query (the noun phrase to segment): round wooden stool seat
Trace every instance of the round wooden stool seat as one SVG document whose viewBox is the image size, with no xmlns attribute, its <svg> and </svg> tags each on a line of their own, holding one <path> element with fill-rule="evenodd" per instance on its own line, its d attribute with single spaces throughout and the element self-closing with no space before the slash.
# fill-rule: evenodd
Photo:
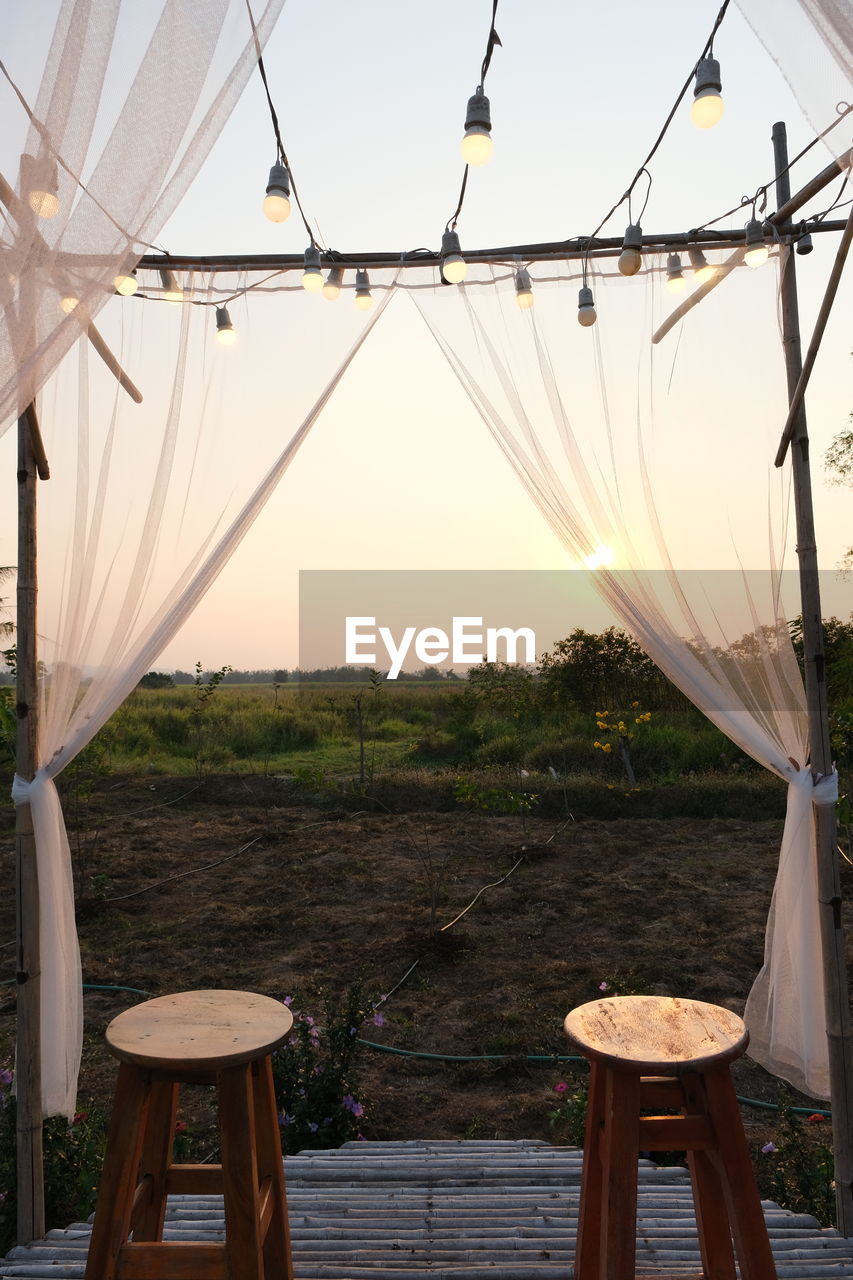
<svg viewBox="0 0 853 1280">
<path fill-rule="evenodd" d="M 748 1034 L 741 1019 L 726 1009 L 697 1001 L 677 998 L 631 996 L 598 1000 L 576 1008 L 565 1018 L 564 1029 L 590 1063 L 590 1072 L 574 1280 L 631 1280 L 635 1279 L 638 1170 L 639 1152 L 685 1150 L 690 1171 L 703 1271 L 706 1280 L 739 1280 L 761 1280 L 775 1280 L 776 1272 L 729 1066 L 748 1046 Z"/>
<path fill-rule="evenodd" d="M 728 1062 L 742 1055 L 748 1043 L 748 1034 L 742 1020 L 731 1011 L 707 1003 L 670 997 L 630 996 L 598 1000 L 578 1007 L 565 1018 L 565 1032 L 579 1047 L 584 1055 L 610 1064 L 615 1068 L 641 1072 L 645 1074 L 678 1075 L 717 1063 Z"/>
<path fill-rule="evenodd" d="M 293 1019 L 289 1009 L 281 1003 L 266 996 L 230 990 L 205 990 L 178 993 L 155 998 L 119 1014 L 107 1027 L 106 1042 L 111 1052 L 120 1060 L 150 1069 L 171 1072 L 217 1070 L 265 1056 L 283 1044 L 292 1026 Z"/>
<path fill-rule="evenodd" d="M 117 1016 L 106 1030 L 107 1045 L 120 1064 L 84 1280 L 293 1280 L 283 1166 L 271 1055 L 286 1039 L 294 1022 L 288 1007 L 272 999 L 252 993 L 211 989 L 154 998 Z M 174 1141 L 180 1086 L 200 1083 L 216 1089 L 221 1164 L 182 1164 L 174 1162 Z M 190 1242 L 163 1240 L 167 1201 L 169 1195 L 223 1196 L 225 1239 Z"/>
</svg>

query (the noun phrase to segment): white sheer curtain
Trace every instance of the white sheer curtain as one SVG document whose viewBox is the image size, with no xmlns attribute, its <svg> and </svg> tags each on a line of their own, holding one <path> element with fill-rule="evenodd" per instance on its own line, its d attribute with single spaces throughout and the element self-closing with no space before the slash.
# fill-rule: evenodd
<svg viewBox="0 0 853 1280">
<path fill-rule="evenodd" d="M 533 269 L 536 307 L 523 313 L 515 305 L 512 270 L 478 268 L 464 287 L 412 289 L 416 304 L 491 434 L 577 565 L 607 547 L 614 564 L 596 575 L 598 590 L 663 671 L 735 742 L 789 785 L 789 804 L 764 970 L 746 1005 L 754 1056 L 808 1094 L 827 1098 L 829 1086 L 817 909 L 809 818 L 812 799 L 833 801 L 833 781 L 816 793 L 808 767 L 805 699 L 780 596 L 781 523 L 773 528 L 770 549 L 760 514 L 774 509 L 771 441 L 784 417 L 784 387 L 769 270 L 761 281 L 745 268 L 728 280 L 726 304 L 740 317 L 737 326 L 725 326 L 713 307 L 692 319 L 690 374 L 679 374 L 688 352 L 660 361 L 649 342 L 661 262 L 641 280 L 602 275 L 593 280 L 600 319 L 592 332 L 576 322 L 577 283 L 567 267 Z M 609 328 L 616 335 L 607 350 L 608 314 L 620 315 Z"/>
<path fill-rule="evenodd" d="M 40 490 L 40 655 L 45 667 L 38 771 L 29 787 L 16 778 L 15 799 L 31 803 L 37 848 L 42 979 L 42 1077 L 45 1114 L 73 1115 L 82 1036 L 82 997 L 69 846 L 54 779 L 105 723 L 178 630 L 245 535 L 296 454 L 339 381 L 394 293 L 388 287 L 368 318 L 351 306 L 334 308 L 305 294 L 298 280 L 271 297 L 252 299 L 253 328 L 240 334 L 239 346 L 225 350 L 213 342 L 212 309 L 190 303 L 216 301 L 211 288 L 184 278 L 185 305 L 177 307 L 135 298 L 114 301 L 107 329 L 125 361 L 143 353 L 147 372 L 143 405 L 133 404 L 97 360 L 90 370 L 90 350 L 84 339 L 45 390 L 40 406 L 52 477 Z M 275 372 L 283 348 L 299 372 L 299 387 L 282 396 Z M 266 548 L 259 589 L 287 548 Z M 232 303 L 237 327 L 243 310 Z"/>
<path fill-rule="evenodd" d="M 62 358 L 113 294 L 116 275 L 129 273 L 186 192 L 256 66 L 256 49 L 244 0 L 164 0 L 144 5 L 122 5 L 120 0 L 35 0 L 7 15 L 0 89 L 0 112 L 5 123 L 0 138 L 0 308 L 0 435 L 30 402 Z M 285 0 L 260 0 L 255 7 L 259 42 L 263 47 Z"/>
<path fill-rule="evenodd" d="M 737 0 L 738 7 L 785 77 L 815 132 L 822 132 L 853 104 L 853 7 L 848 0 L 799 0 L 782 8 L 776 0 Z M 826 144 L 835 156 L 841 156 L 853 143 L 852 115 L 826 136 Z"/>
</svg>

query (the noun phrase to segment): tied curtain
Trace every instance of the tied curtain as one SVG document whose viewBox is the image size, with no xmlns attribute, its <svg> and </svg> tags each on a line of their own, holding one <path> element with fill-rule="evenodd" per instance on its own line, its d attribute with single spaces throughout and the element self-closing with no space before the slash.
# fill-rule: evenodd
<svg viewBox="0 0 853 1280">
<path fill-rule="evenodd" d="M 15 778 L 14 799 L 31 805 L 36 842 L 40 906 L 42 1085 L 44 1113 L 74 1115 L 82 1039 L 82 976 L 75 924 L 72 861 L 55 779 L 98 732 L 175 635 L 249 529 L 304 442 L 326 402 L 393 295 L 393 288 L 377 289 L 377 304 L 368 317 L 351 305 L 331 308 L 321 299 L 308 299 L 296 280 L 286 291 L 298 293 L 289 307 L 277 296 L 251 299 L 253 330 L 249 341 L 247 303 L 231 303 L 233 320 L 244 339 L 225 349 L 215 342 L 212 305 L 239 285 L 233 278 L 212 283 L 184 276 L 184 304 L 117 298 L 104 316 L 105 332 L 122 361 L 135 368 L 144 351 L 143 404 L 133 404 L 83 339 L 46 386 L 38 403 L 53 478 L 39 489 L 39 649 L 46 674 L 41 683 L 39 767 L 31 784 Z M 285 349 L 300 374 L 300 386 L 276 397 L 259 393 Z M 268 545 L 261 549 L 260 589 L 274 590 L 278 560 L 288 549 Z"/>
<path fill-rule="evenodd" d="M 668 308 L 660 289 L 666 261 L 647 259 L 644 276 L 623 280 L 611 262 L 590 276 L 600 319 L 590 330 L 576 323 L 577 284 L 570 265 L 533 264 L 534 307 L 523 312 L 516 306 L 512 269 L 477 266 L 464 286 L 411 288 L 410 295 L 496 444 L 568 552 L 568 564 L 596 567 L 596 589 L 659 667 L 725 734 L 788 785 L 788 811 L 766 939 L 765 963 L 746 1004 L 752 1057 L 812 1097 L 830 1096 L 816 880 L 811 823 L 812 802 L 833 803 L 838 789 L 834 776 L 815 787 L 807 762 L 807 721 L 804 691 L 785 618 L 799 612 L 798 596 L 784 600 L 781 567 L 786 531 L 785 479 L 772 466 L 779 424 L 785 420 L 784 373 L 775 323 L 775 271 L 736 269 L 666 351 L 651 347 L 652 325 Z M 633 341 L 608 343 L 608 311 L 633 324 Z M 722 307 L 736 309 L 745 327 L 733 331 L 722 322 Z M 696 886 L 697 912 L 701 913 L 701 885 Z"/>
</svg>

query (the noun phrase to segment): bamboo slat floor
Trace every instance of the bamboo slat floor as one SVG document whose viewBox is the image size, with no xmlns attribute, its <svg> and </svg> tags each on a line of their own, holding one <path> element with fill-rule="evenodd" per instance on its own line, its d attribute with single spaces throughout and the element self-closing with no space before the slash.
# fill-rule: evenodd
<svg viewBox="0 0 853 1280">
<path fill-rule="evenodd" d="M 567 1280 L 573 1260 L 582 1152 L 541 1142 L 354 1142 L 334 1151 L 308 1152 L 285 1159 L 295 1272 L 299 1280 L 414 1280 L 426 1272 L 435 1280 L 471 1280 L 486 1269 L 492 1280 Z M 661 1168 L 642 1160 L 639 1173 L 637 1274 L 659 1269 L 679 1274 L 701 1271 L 689 1179 L 684 1168 Z M 768 1201 L 763 1206 L 779 1280 L 853 1280 L 853 1242 L 821 1226 L 811 1216 L 791 1213 Z M 25 1280 L 82 1280 L 91 1225 L 73 1224 L 29 1246 L 14 1248 L 0 1267 L 0 1277 Z M 173 1197 L 168 1208 L 166 1239 L 220 1240 L 223 1228 L 221 1197 Z"/>
</svg>

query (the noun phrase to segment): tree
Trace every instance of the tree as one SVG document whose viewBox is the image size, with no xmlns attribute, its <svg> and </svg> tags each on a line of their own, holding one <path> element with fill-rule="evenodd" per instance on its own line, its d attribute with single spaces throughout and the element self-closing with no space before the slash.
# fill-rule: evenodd
<svg viewBox="0 0 853 1280">
<path fill-rule="evenodd" d="M 831 442 L 824 457 L 824 467 L 830 473 L 830 484 L 853 487 L 853 429 L 849 428 L 838 433 Z M 844 570 L 853 571 L 853 545 L 845 551 L 840 566 Z"/>
<path fill-rule="evenodd" d="M 144 676 L 140 680 L 137 687 L 143 689 L 156 689 L 173 688 L 176 684 L 171 674 L 154 671 L 150 671 Z"/>
</svg>

